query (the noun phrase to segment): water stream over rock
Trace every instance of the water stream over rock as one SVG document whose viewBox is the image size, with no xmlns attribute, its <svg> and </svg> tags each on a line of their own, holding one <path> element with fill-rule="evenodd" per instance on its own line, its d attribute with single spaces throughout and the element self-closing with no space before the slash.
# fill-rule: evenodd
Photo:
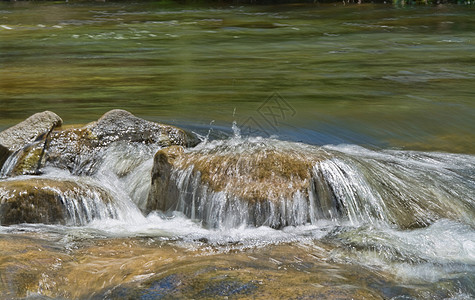
<svg viewBox="0 0 475 300">
<path fill-rule="evenodd" d="M 387 1 L 383 4 L 320 1 L 287 5 L 242 5 L 235 1 L 0 1 L 0 299 L 392 299 L 475 299 L 475 104 L 473 100 L 475 81 L 475 11 L 469 1 L 414 6 L 408 1 Z"/>
<path fill-rule="evenodd" d="M 475 294 L 475 172 L 474 155 L 388 150 L 372 150 L 355 145 L 317 146 L 260 137 L 244 137 L 236 130 L 235 135 L 224 139 L 210 140 L 206 138 L 196 146 L 171 139 L 159 131 L 159 139 L 153 140 L 150 135 L 135 135 L 134 124 L 147 124 L 125 111 L 108 112 L 98 123 L 117 112 L 124 117 L 109 122 L 108 141 L 96 140 L 96 134 L 78 139 L 74 130 L 59 128 L 50 135 L 49 140 L 39 140 L 44 146 L 36 174 L 10 172 L 30 158 L 13 152 L 4 165 L 0 182 L 0 264 L 0 296 L 9 299 L 43 296 L 55 298 L 134 299 L 239 297 L 244 298 L 319 298 L 411 299 L 468 298 Z M 172 129 L 186 137 L 193 141 L 198 139 L 180 129 Z M 150 123 L 155 132 L 167 125 Z M 21 151 L 27 153 L 33 144 L 28 144 Z"/>
</svg>

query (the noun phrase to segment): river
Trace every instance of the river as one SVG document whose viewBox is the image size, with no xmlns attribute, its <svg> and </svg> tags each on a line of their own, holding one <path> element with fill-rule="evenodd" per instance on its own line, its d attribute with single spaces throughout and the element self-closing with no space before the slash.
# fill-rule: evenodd
<svg viewBox="0 0 475 300">
<path fill-rule="evenodd" d="M 472 299 L 475 295 L 475 24 L 475 11 L 471 6 L 453 5 L 395 7 L 389 4 L 336 4 L 238 5 L 207 3 L 179 4 L 172 2 L 36 2 L 0 2 L 0 131 L 42 110 L 55 111 L 67 125 L 92 122 L 111 109 L 124 109 L 143 119 L 181 126 L 204 139 L 198 149 L 245 151 L 261 145 L 282 149 L 304 148 L 310 152 L 324 151 L 333 158 L 313 167 L 325 179 L 348 211 L 344 216 L 308 216 L 311 222 L 278 228 L 249 226 L 241 220 L 231 223 L 208 215 L 216 224 L 211 227 L 179 210 L 166 215 L 156 210 L 147 215 L 139 209 L 148 192 L 153 155 L 160 147 L 140 147 L 141 157 L 130 158 L 131 147 L 111 147 L 101 164 L 100 172 L 88 177 L 49 167 L 41 177 L 97 184 L 115 193 L 116 215 L 62 225 L 26 224 L 0 226 L 0 297 L 7 299 L 113 299 L 211 298 L 288 299 Z M 111 170 L 131 168 L 133 176 L 117 177 Z M 404 222 L 406 210 L 417 216 L 418 226 Z M 394 198 L 409 202 L 388 202 Z M 131 187 L 143 188 L 131 193 Z"/>
</svg>

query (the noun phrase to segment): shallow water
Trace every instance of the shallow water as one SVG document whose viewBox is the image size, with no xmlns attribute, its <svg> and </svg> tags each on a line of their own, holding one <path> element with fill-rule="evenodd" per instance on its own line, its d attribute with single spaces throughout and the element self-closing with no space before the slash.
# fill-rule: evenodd
<svg viewBox="0 0 475 300">
<path fill-rule="evenodd" d="M 78 217 L 63 225 L 22 224 L 0 227 L 0 296 L 9 299 L 47 297 L 58 299 L 100 299 L 223 298 L 227 297 L 246 298 L 307 299 L 312 298 L 353 299 L 470 299 L 475 296 L 475 233 L 474 229 L 475 199 L 473 192 L 475 185 L 473 155 L 399 151 L 375 151 L 350 145 L 318 147 L 262 138 L 244 138 L 236 136 L 229 139 L 203 143 L 188 151 L 249 151 L 260 147 L 305 149 L 309 152 L 322 151 L 334 154 L 316 165 L 328 164 L 326 183 L 331 185 L 340 206 L 338 215 L 308 215 L 306 207 L 295 207 L 294 214 L 306 215 L 307 223 L 275 229 L 266 226 L 256 227 L 248 225 L 245 219 L 235 222 L 245 210 L 223 211 L 212 210 L 204 217 L 189 218 L 179 211 L 164 213 L 153 211 L 145 216 L 139 209 L 145 203 L 150 185 L 152 152 L 142 151 L 142 162 L 122 158 L 132 151 L 130 147 L 112 146 L 95 176 L 80 177 L 47 166 L 41 176 L 21 176 L 25 179 L 35 177 L 75 181 L 99 186 L 110 191 L 114 199 L 103 213 L 95 212 L 89 220 L 77 210 Z M 206 204 L 227 200 L 218 194 L 209 199 L 193 190 L 194 197 Z M 89 200 L 64 193 L 69 202 L 98 202 L 95 195 Z M 129 169 L 132 176 L 119 176 L 124 169 Z M 385 187 L 394 193 L 391 197 L 384 191 Z"/>
<path fill-rule="evenodd" d="M 336 299 L 469 299 L 475 297 L 475 166 L 474 37 L 473 8 L 462 6 L 411 7 L 400 9 L 387 5 L 303 5 L 253 6 L 183 5 L 157 2 L 119 3 L 0 2 L 0 129 L 6 128 L 41 110 L 53 110 L 68 124 L 92 122 L 109 109 L 122 108 L 149 120 L 178 124 L 199 134 L 207 141 L 191 151 L 245 151 L 254 147 L 269 147 L 327 153 L 331 157 L 313 168 L 323 175 L 339 199 L 343 215 L 315 216 L 310 222 L 277 229 L 249 226 L 243 218 L 236 223 L 215 221 L 214 229 L 182 212 L 142 214 L 150 187 L 152 158 L 158 147 L 117 143 L 106 149 L 96 175 L 81 178 L 61 169 L 45 168 L 42 177 L 97 185 L 114 195 L 114 215 L 69 220 L 69 225 L 24 224 L 0 227 L 0 298 L 89 299 L 233 298 L 288 299 L 330 298 Z M 69 195 L 72 208 L 80 201 Z M 284 140 L 301 141 L 307 144 L 288 143 Z M 413 219 L 404 217 L 405 212 L 418 217 Z"/>
</svg>

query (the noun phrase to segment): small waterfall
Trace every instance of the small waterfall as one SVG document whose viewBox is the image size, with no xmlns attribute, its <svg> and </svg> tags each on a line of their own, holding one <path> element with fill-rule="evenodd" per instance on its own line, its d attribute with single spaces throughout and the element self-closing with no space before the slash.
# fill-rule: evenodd
<svg viewBox="0 0 475 300">
<path fill-rule="evenodd" d="M 123 197 L 128 198 L 128 202 L 132 202 L 142 210 L 144 210 L 150 188 L 151 180 L 151 172 L 153 161 L 153 156 L 161 147 L 139 143 L 115 142 L 103 153 L 98 173 L 95 176 L 97 180 L 109 186 L 114 190 L 123 192 Z"/>
<path fill-rule="evenodd" d="M 125 219 L 126 211 L 116 193 L 98 184 L 90 179 L 65 176 L 60 179 L 49 175 L 43 176 L 22 176 L 0 182 L 0 224 L 33 223 L 62 224 L 80 226 L 96 220 L 109 219 Z"/>
<path fill-rule="evenodd" d="M 8 177 L 12 172 L 17 163 L 20 156 L 22 152 L 20 149 L 9 156 L 0 170 L 0 179 Z"/>
<path fill-rule="evenodd" d="M 447 218 L 475 225 L 475 182 L 473 176 L 475 165 L 473 156 L 468 155 L 444 154 L 402 151 L 373 151 L 359 147 L 341 146 L 316 147 L 265 139 L 235 141 L 240 137 L 224 142 L 209 143 L 196 150 L 191 150 L 192 153 L 223 155 L 230 161 L 246 160 L 247 152 L 259 153 L 267 148 L 280 149 L 289 155 L 293 155 L 292 151 L 304 151 L 298 154 L 302 157 L 324 151 L 327 157 L 314 162 L 309 171 L 309 186 L 298 190 L 290 196 L 283 194 L 276 198 L 272 190 L 268 190 L 268 198 L 255 201 L 241 198 L 234 184 L 225 180 L 235 180 L 234 174 L 241 178 L 248 170 L 238 163 L 231 166 L 225 163 L 221 166 L 211 165 L 216 174 L 229 174 L 230 178 L 213 178 L 223 182 L 221 191 L 203 181 L 203 175 L 193 162 L 186 169 L 173 167 L 170 179 L 176 186 L 176 203 L 165 209 L 178 211 L 193 219 L 201 220 L 209 226 L 216 228 L 238 227 L 244 225 L 279 227 L 293 225 L 316 224 L 321 220 L 330 220 L 336 223 L 348 222 L 352 224 L 369 223 L 381 223 L 400 228 L 414 228 L 427 226 L 437 220 Z M 245 182 L 239 187 L 244 190 L 254 183 Z M 207 155 L 194 161 L 199 164 L 203 161 L 210 159 Z M 283 185 L 277 188 L 285 191 L 287 186 Z M 261 186 L 265 194 L 266 185 Z"/>
<path fill-rule="evenodd" d="M 112 219 L 116 219 L 120 217 L 120 210 L 114 203 L 113 199 L 104 189 L 96 187 L 94 188 L 80 184 L 77 187 L 63 191 L 57 188 L 51 187 L 44 187 L 47 189 L 51 189 L 58 197 L 65 208 L 67 213 L 66 220 L 66 225 L 84 225 L 95 220 Z"/>
</svg>

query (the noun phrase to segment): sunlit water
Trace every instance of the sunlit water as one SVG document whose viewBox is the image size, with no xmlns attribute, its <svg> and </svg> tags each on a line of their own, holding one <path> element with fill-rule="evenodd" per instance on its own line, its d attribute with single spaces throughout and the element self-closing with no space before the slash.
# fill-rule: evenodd
<svg viewBox="0 0 475 300">
<path fill-rule="evenodd" d="M 95 207 L 95 196 L 62 195 L 73 211 L 67 226 L 26 224 L 0 227 L 0 297 L 7 298 L 35 297 L 116 299 L 205 298 L 234 297 L 247 298 L 470 299 L 475 296 L 475 172 L 474 37 L 473 8 L 448 6 L 398 9 L 388 6 L 297 5 L 279 6 L 188 6 L 154 3 L 0 3 L 0 128 L 5 128 L 40 110 L 54 110 L 68 123 L 89 123 L 111 108 L 123 108 L 149 120 L 179 124 L 201 135 L 206 141 L 193 151 L 216 149 L 234 151 L 259 144 L 278 148 L 301 147 L 310 152 L 323 151 L 332 155 L 313 169 L 324 177 L 345 208 L 342 215 L 305 215 L 299 220 L 311 220 L 279 229 L 248 226 L 244 217 L 231 223 L 210 214 L 211 227 L 180 212 L 142 214 L 148 194 L 154 147 L 115 144 L 106 151 L 98 173 L 90 177 L 78 177 L 61 170 L 45 167 L 43 177 L 97 185 L 109 191 L 115 199 L 113 207 Z M 397 222 L 407 210 L 418 217 L 420 224 Z M 94 210 L 80 215 L 74 207 L 92 205 Z M 126 177 L 116 176 L 124 169 L 131 170 Z M 290 144 L 281 140 L 303 141 L 307 144 Z"/>
<path fill-rule="evenodd" d="M 235 119 L 239 125 L 249 125 L 257 134 L 266 136 L 276 134 L 284 138 L 316 144 L 351 143 L 389 147 L 473 153 L 475 140 L 474 103 L 475 68 L 474 61 L 475 26 L 473 22 L 475 11 L 469 6 L 408 7 L 400 9 L 387 5 L 340 5 L 220 6 L 215 4 L 183 5 L 158 2 L 132 3 L 61 3 L 1 2 L 0 7 L 0 97 L 1 127 L 12 125 L 35 112 L 48 109 L 56 112 L 68 123 L 89 122 L 111 109 L 120 107 L 144 118 L 209 129 L 209 123 L 228 129 Z M 270 116 L 269 105 L 263 105 L 276 91 L 282 97 L 281 110 L 275 110 Z"/>
</svg>

